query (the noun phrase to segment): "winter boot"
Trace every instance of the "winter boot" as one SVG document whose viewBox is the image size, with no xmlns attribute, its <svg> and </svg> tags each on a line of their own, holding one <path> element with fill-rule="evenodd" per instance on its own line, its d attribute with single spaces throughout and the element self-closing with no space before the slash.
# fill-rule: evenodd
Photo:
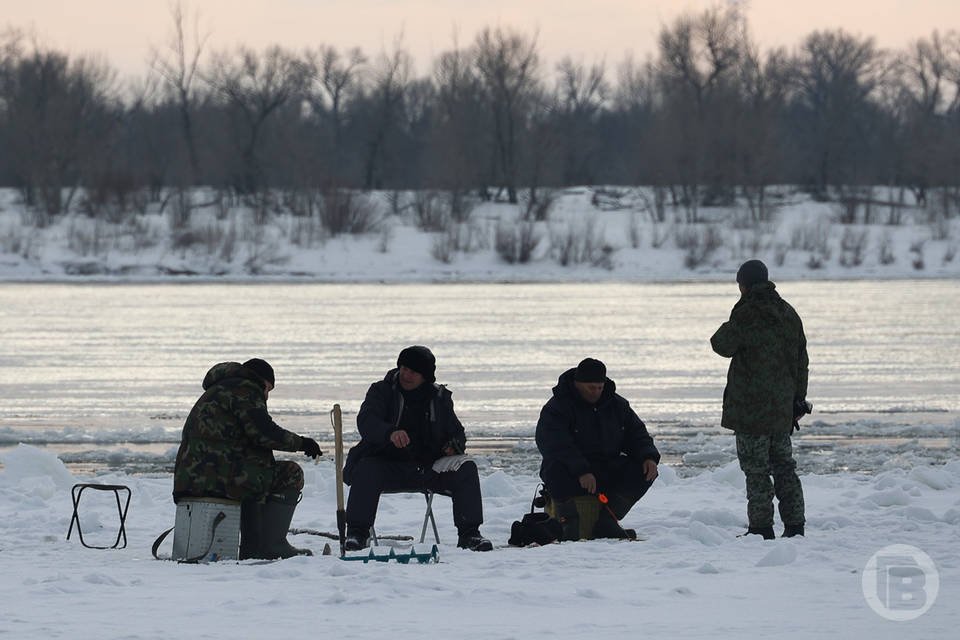
<svg viewBox="0 0 960 640">
<path fill-rule="evenodd" d="M 262 508 L 261 542 L 260 547 L 261 557 L 268 559 L 288 558 L 297 555 L 314 555 L 309 549 L 298 549 L 289 544 L 286 537 L 299 497 L 299 491 L 289 491 L 283 494 L 270 494 Z"/>
<path fill-rule="evenodd" d="M 787 537 L 804 536 L 804 524 L 794 525 L 785 524 L 783 533 L 781 537 Z"/>
<path fill-rule="evenodd" d="M 760 527 L 756 527 L 750 526 L 747 531 L 744 535 L 761 535 L 763 539 L 768 540 L 775 539 L 775 534 L 772 526 Z"/>
<path fill-rule="evenodd" d="M 239 559 L 242 560 L 261 557 L 260 552 L 260 545 L 262 521 L 262 504 L 256 501 L 248 500 L 241 503 L 241 510 Z"/>
<path fill-rule="evenodd" d="M 592 532 L 592 538 L 635 539 L 636 539 L 636 531 L 624 529 L 609 511 L 605 508 L 601 508 L 599 512 L 598 518 Z"/>
<path fill-rule="evenodd" d="M 457 547 L 467 549 L 474 551 L 491 551 L 493 548 L 492 542 L 481 535 L 478 528 L 473 528 L 461 530 L 458 535 L 458 540 Z"/>
<path fill-rule="evenodd" d="M 348 525 L 344 543 L 344 551 L 358 551 L 367 547 L 370 527 L 368 526 Z"/>
<path fill-rule="evenodd" d="M 562 529 L 560 541 L 575 541 L 581 539 L 580 530 L 580 517 L 576 502 L 572 499 L 561 501 L 554 501 L 553 505 L 556 513 L 556 519 L 560 522 Z"/>
</svg>

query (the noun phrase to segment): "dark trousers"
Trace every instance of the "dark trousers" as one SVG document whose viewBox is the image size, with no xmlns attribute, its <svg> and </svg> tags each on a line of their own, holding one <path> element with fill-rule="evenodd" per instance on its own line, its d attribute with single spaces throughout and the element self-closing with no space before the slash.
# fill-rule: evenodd
<svg viewBox="0 0 960 640">
<path fill-rule="evenodd" d="M 647 492 L 653 482 L 646 480 L 642 462 L 622 455 L 614 459 L 592 463 L 591 471 L 597 479 L 597 492 L 606 494 L 611 500 L 611 506 L 615 505 L 616 516 L 621 519 L 626 515 L 626 511 Z M 554 465 L 542 478 L 546 489 L 554 500 L 560 502 L 576 496 L 588 494 L 580 485 L 578 477 L 568 472 L 560 465 Z M 627 500 L 614 500 L 614 496 L 625 498 Z"/>
<path fill-rule="evenodd" d="M 467 532 L 479 527 L 483 521 L 482 504 L 478 470 L 474 462 L 466 462 L 457 470 L 438 474 L 431 469 L 422 470 L 416 463 L 396 461 L 377 457 L 364 457 L 357 461 L 351 475 L 350 489 L 346 509 L 346 519 L 349 527 L 365 530 L 374 524 L 380 496 L 384 492 L 422 491 L 429 490 L 451 497 L 454 523 L 459 532 Z"/>
</svg>

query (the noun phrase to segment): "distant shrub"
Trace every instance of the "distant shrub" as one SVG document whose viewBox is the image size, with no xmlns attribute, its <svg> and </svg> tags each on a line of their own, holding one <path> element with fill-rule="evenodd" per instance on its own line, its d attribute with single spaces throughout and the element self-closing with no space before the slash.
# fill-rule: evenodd
<svg viewBox="0 0 960 640">
<path fill-rule="evenodd" d="M 512 224 L 501 221 L 497 226 L 495 234 L 495 250 L 500 258 L 509 264 L 524 264 L 530 261 L 536 248 L 541 240 L 541 234 L 537 231 L 535 222 L 527 220 L 522 220 Z"/>
</svg>

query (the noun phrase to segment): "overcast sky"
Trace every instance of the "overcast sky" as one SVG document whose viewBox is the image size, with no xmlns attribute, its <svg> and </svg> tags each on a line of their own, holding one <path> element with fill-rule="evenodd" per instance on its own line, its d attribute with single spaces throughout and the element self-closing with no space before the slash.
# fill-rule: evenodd
<svg viewBox="0 0 960 640">
<path fill-rule="evenodd" d="M 421 72 L 437 54 L 450 48 L 457 32 L 462 45 L 470 42 L 483 26 L 508 26 L 537 36 L 543 58 L 551 63 L 568 54 L 588 62 L 601 59 L 616 65 L 629 51 L 641 58 L 654 51 L 657 31 L 685 10 L 699 11 L 718 3 L 705 0 L 188 0 L 183 5 L 199 15 L 203 30 L 210 33 L 208 51 L 243 44 L 258 48 L 277 43 L 295 49 L 325 44 L 343 47 L 359 46 L 370 55 L 391 47 L 400 33 Z M 96 53 L 105 56 L 125 77 L 145 72 L 150 45 L 162 45 L 171 30 L 170 0 L 0 0 L 0 26 L 34 31 L 44 45 L 73 53 Z M 858 35 L 873 36 L 881 47 L 902 48 L 911 41 L 938 30 L 960 29 L 960 0 L 751 0 L 743 2 L 753 34 L 763 48 L 782 45 L 792 48 L 813 30 L 841 28 Z"/>
</svg>

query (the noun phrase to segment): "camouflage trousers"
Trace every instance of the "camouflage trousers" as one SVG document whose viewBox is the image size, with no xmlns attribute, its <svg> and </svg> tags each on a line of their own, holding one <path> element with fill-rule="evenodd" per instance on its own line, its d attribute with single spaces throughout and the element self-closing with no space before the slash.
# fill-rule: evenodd
<svg viewBox="0 0 960 640">
<path fill-rule="evenodd" d="M 796 472 L 796 462 L 793 458 L 790 434 L 768 435 L 756 435 L 736 433 L 737 452 L 740 466 L 746 477 L 747 510 L 750 527 L 768 527 L 773 525 L 773 499 L 776 495 L 781 521 L 786 525 L 803 525 L 805 521 L 803 492 L 801 482 Z"/>
<path fill-rule="evenodd" d="M 284 493 L 290 490 L 302 491 L 304 484 L 304 474 L 301 466 L 295 462 L 291 461 L 281 461 L 276 463 L 274 470 L 273 480 L 270 487 L 270 493 Z"/>
</svg>

